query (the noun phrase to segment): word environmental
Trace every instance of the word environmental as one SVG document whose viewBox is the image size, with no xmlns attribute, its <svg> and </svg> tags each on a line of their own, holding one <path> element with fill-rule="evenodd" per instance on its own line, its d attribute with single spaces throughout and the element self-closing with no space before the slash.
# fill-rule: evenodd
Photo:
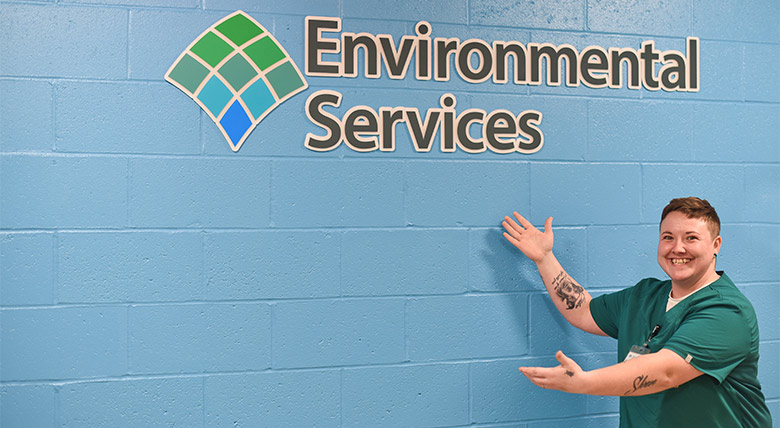
<svg viewBox="0 0 780 428">
<path fill-rule="evenodd" d="M 342 32 L 341 18 L 308 16 L 305 20 L 305 74 L 311 76 L 354 78 L 360 76 L 377 80 L 384 72 L 389 79 L 404 79 L 412 68 L 416 80 L 447 82 L 455 72 L 466 83 L 479 84 L 490 80 L 496 84 L 533 85 L 603 88 L 658 91 L 697 92 L 699 88 L 699 38 L 687 37 L 685 53 L 673 50 L 659 51 L 652 40 L 641 42 L 641 49 L 589 46 L 579 51 L 571 44 L 529 43 L 525 44 L 515 41 L 495 41 L 491 43 L 477 39 L 462 40 L 451 37 L 432 37 L 432 25 L 425 21 L 417 22 L 414 35 L 403 35 L 397 44 L 392 35 Z M 458 114 L 455 110 L 456 98 L 450 93 L 440 96 L 440 107 L 429 108 L 424 114 L 412 107 L 381 107 L 375 109 L 362 105 L 350 108 L 341 119 L 323 108 L 341 106 L 342 94 L 332 90 L 321 90 L 313 93 L 306 102 L 306 114 L 312 122 L 327 132 L 322 136 L 307 134 L 305 147 L 317 151 L 333 150 L 344 142 L 355 151 L 395 151 L 396 125 L 405 123 L 416 152 L 431 151 L 433 138 L 438 134 L 441 152 L 453 152 L 459 148 L 470 153 L 493 152 L 533 154 L 544 145 L 544 136 L 541 130 L 542 112 L 527 108 L 516 115 L 505 108 L 489 112 L 472 107 Z"/>
</svg>

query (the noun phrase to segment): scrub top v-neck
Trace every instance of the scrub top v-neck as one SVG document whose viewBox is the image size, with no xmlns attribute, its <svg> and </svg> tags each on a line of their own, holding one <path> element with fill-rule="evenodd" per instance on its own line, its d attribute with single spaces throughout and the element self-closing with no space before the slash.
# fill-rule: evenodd
<svg viewBox="0 0 780 428">
<path fill-rule="evenodd" d="M 672 283 L 648 277 L 632 287 L 591 300 L 590 309 L 595 322 L 608 335 L 618 340 L 618 362 L 623 361 L 635 346 L 647 345 L 650 353 L 665 348 L 676 353 L 704 374 L 678 387 L 650 395 L 620 398 L 621 427 L 688 427 L 693 426 L 722 427 L 771 427 L 771 418 L 757 378 L 758 356 L 758 328 L 755 313 L 750 303 L 725 274 L 721 272 L 721 278 L 690 295 L 667 312 L 666 307 Z M 656 334 L 652 336 L 653 328 L 660 326 Z"/>
</svg>

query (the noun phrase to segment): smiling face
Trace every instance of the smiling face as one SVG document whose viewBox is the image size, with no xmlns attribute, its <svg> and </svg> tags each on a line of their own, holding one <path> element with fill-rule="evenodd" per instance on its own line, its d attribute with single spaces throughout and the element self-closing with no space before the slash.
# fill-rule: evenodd
<svg viewBox="0 0 780 428">
<path fill-rule="evenodd" d="M 661 223 L 657 255 L 659 264 L 666 274 L 672 279 L 674 298 L 681 297 L 680 293 L 686 294 L 717 279 L 718 275 L 715 271 L 715 254 L 719 252 L 721 241 L 721 236 L 713 237 L 713 232 L 707 222 L 701 218 L 689 218 L 685 213 L 674 211 L 669 213 Z"/>
</svg>

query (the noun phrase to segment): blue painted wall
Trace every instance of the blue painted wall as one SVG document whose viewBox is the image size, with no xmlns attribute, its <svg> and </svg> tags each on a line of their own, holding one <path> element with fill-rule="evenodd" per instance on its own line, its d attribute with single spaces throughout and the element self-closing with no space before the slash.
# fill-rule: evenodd
<svg viewBox="0 0 780 428">
<path fill-rule="evenodd" d="M 588 336 L 567 326 L 545 295 L 533 265 L 501 239 L 501 218 L 516 209 L 540 224 L 548 214 L 555 217 L 557 254 L 570 273 L 595 294 L 630 286 L 642 277 L 663 275 L 654 260 L 659 211 L 672 197 L 698 195 L 709 199 L 722 214 L 724 243 L 719 262 L 755 304 L 762 332 L 760 376 L 776 424 L 780 425 L 780 198 L 780 11 L 776 0 L 673 1 L 629 3 L 608 0 L 466 1 L 387 1 L 98 0 L 92 1 L 4 1 L 0 6 L 0 422 L 3 427 L 187 426 L 302 427 L 600 427 L 617 425 L 616 399 L 568 395 L 536 388 L 517 373 L 518 365 L 554 365 L 553 353 L 561 348 L 589 370 L 615 361 L 615 342 Z M 683 50 L 686 35 L 701 37 L 701 92 L 681 93 L 559 87 L 427 82 L 309 77 L 310 89 L 279 107 L 253 133 L 238 153 L 233 153 L 206 114 L 162 77 L 181 51 L 208 26 L 236 9 L 244 9 L 271 31 L 303 68 L 304 15 L 341 16 L 345 31 L 412 35 L 416 21 L 430 20 L 434 36 L 611 47 L 639 47 L 642 40 L 655 40 L 659 49 Z M 345 105 L 437 107 L 441 93 L 455 93 L 459 110 L 471 108 L 543 111 L 544 148 L 534 155 L 415 153 L 407 136 L 393 153 L 358 153 L 344 148 L 320 154 L 303 148 L 305 132 L 322 133 L 302 113 L 307 96 L 319 88 L 342 91 Z"/>
</svg>

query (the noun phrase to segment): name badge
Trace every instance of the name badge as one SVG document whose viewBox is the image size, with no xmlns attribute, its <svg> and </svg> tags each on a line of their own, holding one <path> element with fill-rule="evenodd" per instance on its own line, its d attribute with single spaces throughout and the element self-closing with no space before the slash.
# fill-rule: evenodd
<svg viewBox="0 0 780 428">
<path fill-rule="evenodd" d="M 645 355 L 650 353 L 650 349 L 645 346 L 643 346 L 633 345 L 623 361 L 627 361 L 634 358 L 638 357 L 642 355 Z"/>
</svg>

